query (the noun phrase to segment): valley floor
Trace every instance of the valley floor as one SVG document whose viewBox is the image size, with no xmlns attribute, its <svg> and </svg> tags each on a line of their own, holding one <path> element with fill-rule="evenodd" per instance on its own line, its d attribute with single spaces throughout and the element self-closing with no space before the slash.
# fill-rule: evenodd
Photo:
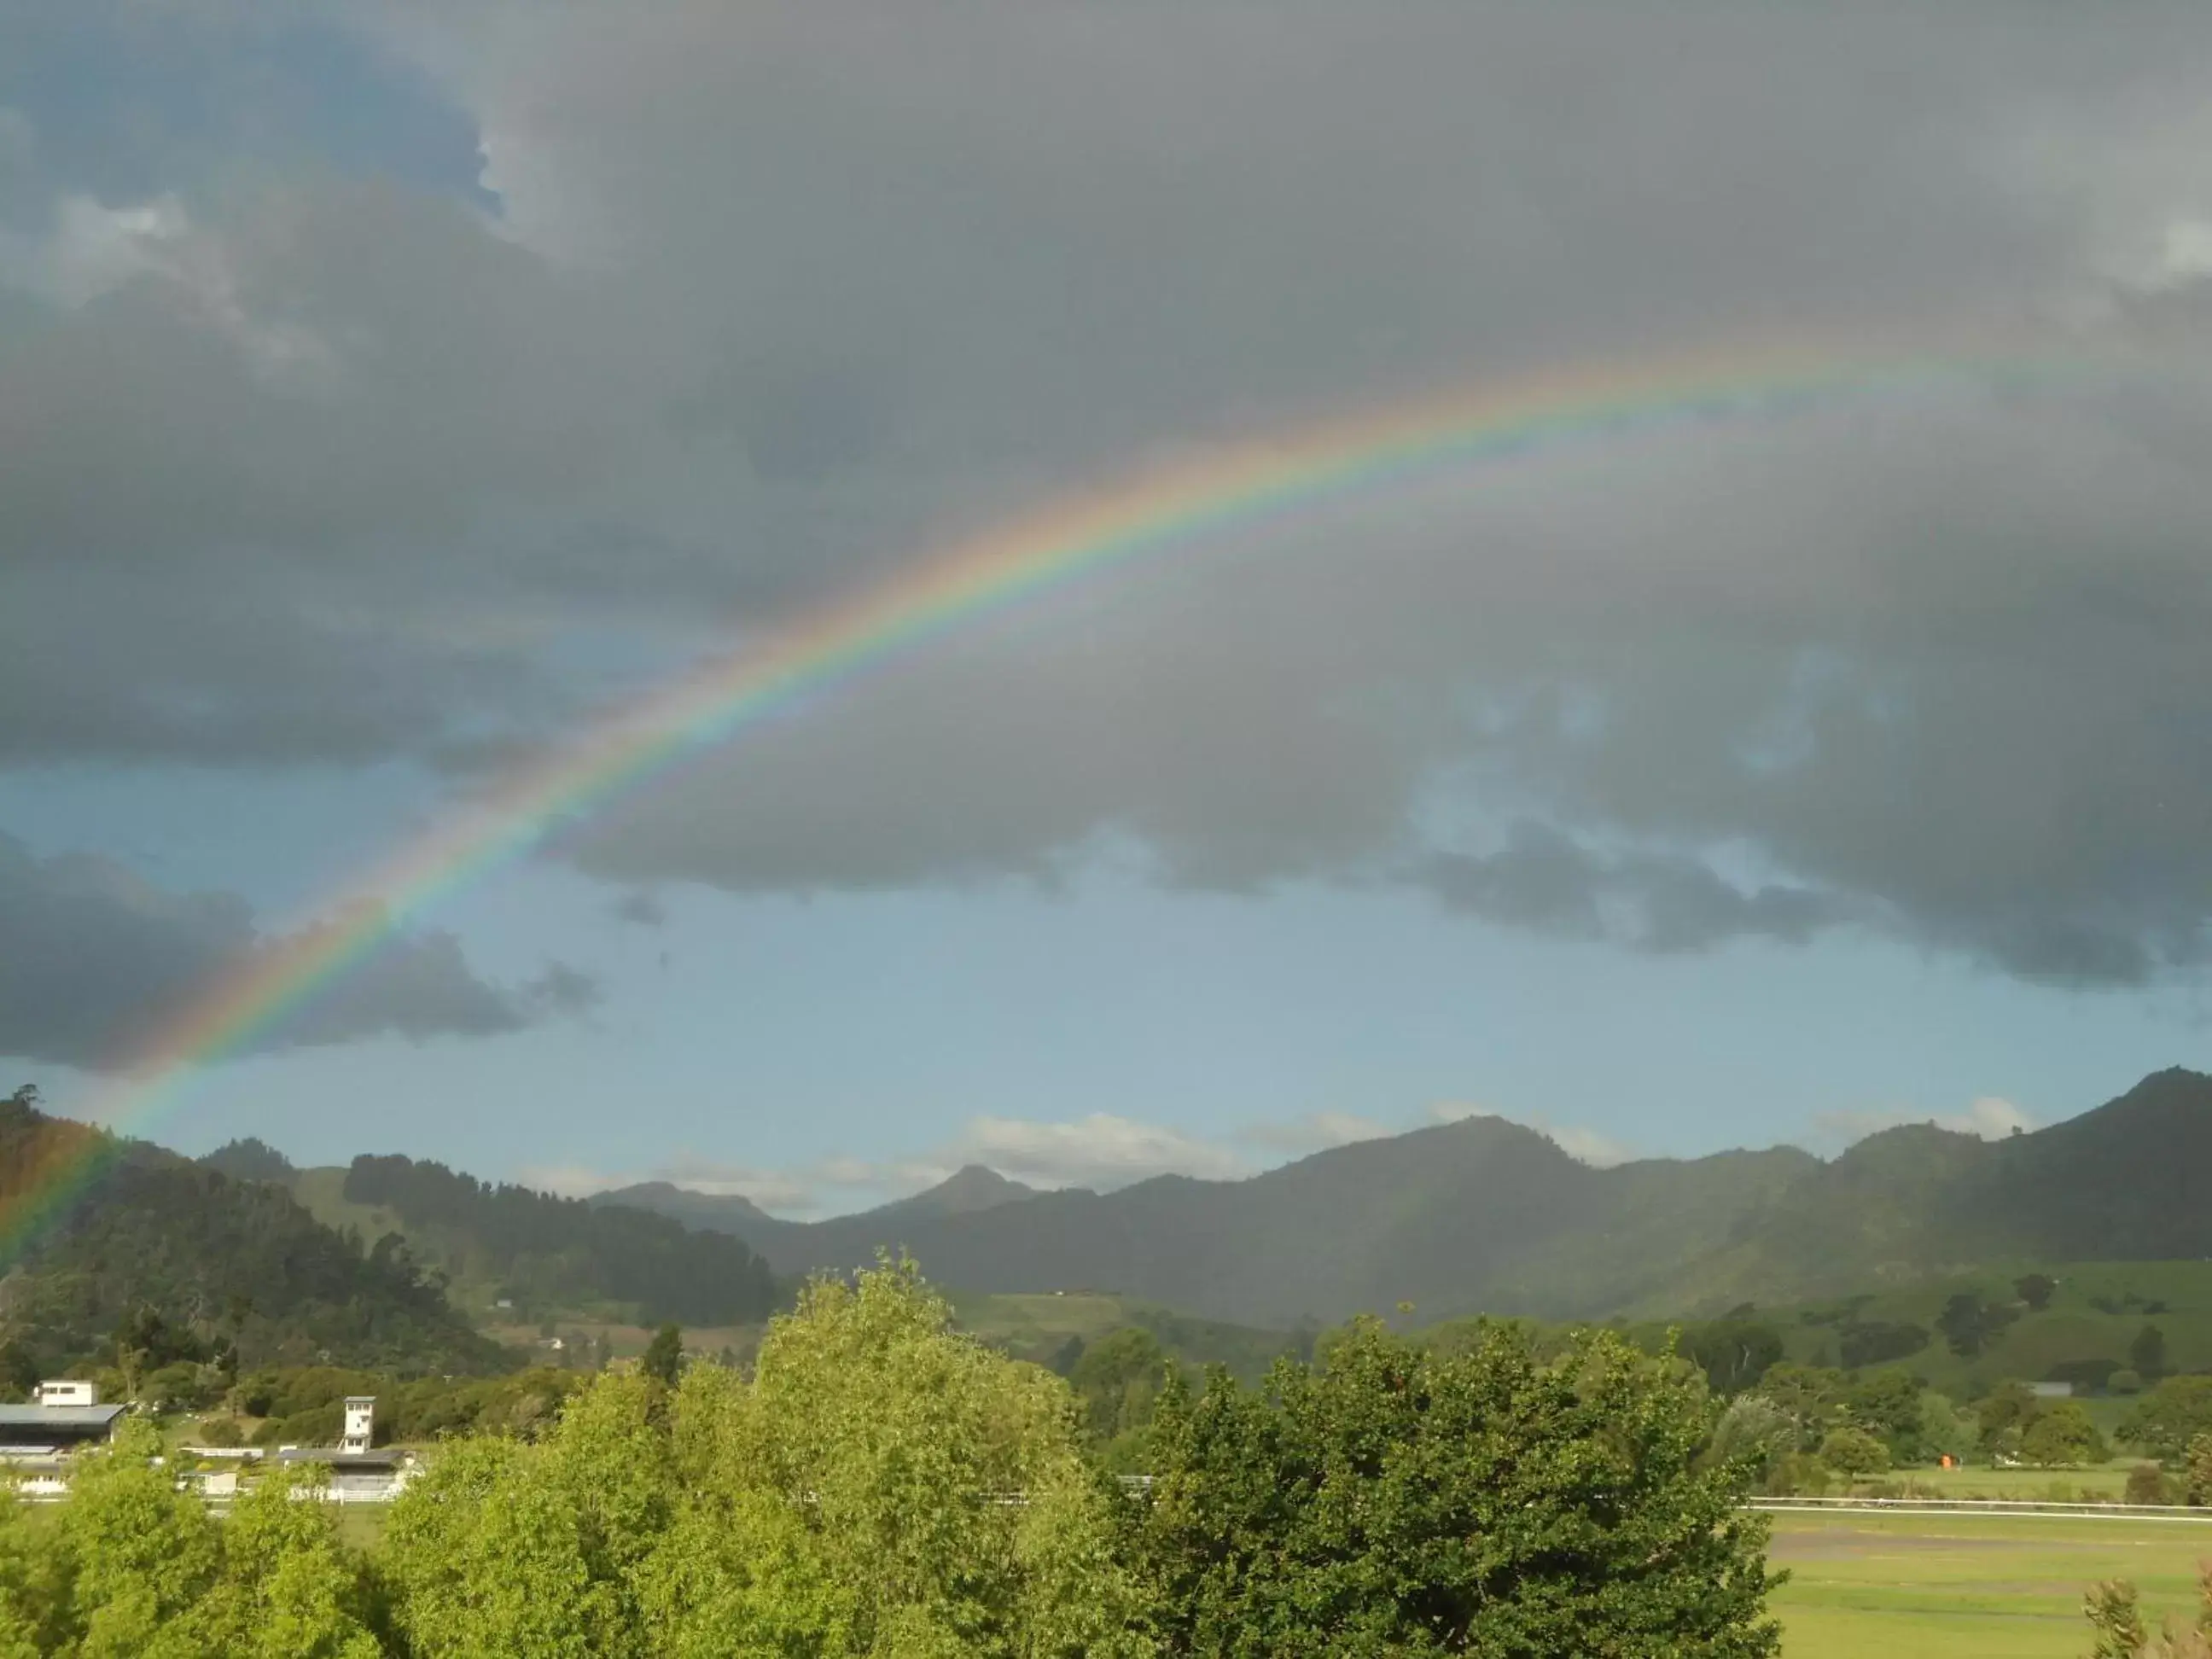
<svg viewBox="0 0 2212 1659">
<path fill-rule="evenodd" d="M 2212 1559 L 2212 1523 L 2014 1516 L 1787 1515 L 1776 1517 L 1772 1559 L 1793 1576 L 1773 1599 L 1785 1631 L 1783 1659 L 2075 1659 L 2090 1647 L 2090 1631 L 2081 1610 L 2084 1591 L 2097 1580 L 2123 1577 L 2136 1583 L 2153 1622 L 2167 1613 L 2194 1616 L 2199 1562 Z"/>
</svg>

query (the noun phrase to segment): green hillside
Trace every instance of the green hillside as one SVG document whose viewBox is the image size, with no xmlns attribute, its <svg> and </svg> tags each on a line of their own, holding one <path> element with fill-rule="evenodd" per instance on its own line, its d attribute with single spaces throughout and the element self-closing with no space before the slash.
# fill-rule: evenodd
<svg viewBox="0 0 2212 1659">
<path fill-rule="evenodd" d="M 434 1162 L 363 1155 L 347 1168 L 296 1170 L 289 1182 L 292 1194 L 328 1226 L 351 1230 L 363 1239 L 402 1241 L 409 1255 L 441 1276 L 456 1303 L 480 1322 L 601 1321 L 717 1327 L 757 1322 L 778 1306 L 781 1289 L 763 1260 L 739 1239 L 717 1231 L 696 1231 L 648 1211 L 567 1200 L 514 1185 L 484 1182 Z"/>
<path fill-rule="evenodd" d="M 1824 1366 L 1844 1363 L 1852 1334 L 1879 1326 L 1923 1331 L 1927 1341 L 1909 1352 L 1886 1356 L 1955 1398 L 1975 1398 L 2002 1379 L 2071 1381 L 2086 1389 L 2103 1389 L 2112 1375 L 2134 1369 L 2134 1347 L 2148 1326 L 2158 1331 L 2166 1373 L 2212 1372 L 2212 1261 L 2015 1264 L 1810 1304 L 1759 1308 L 1757 1317 L 1782 1335 L 1787 1358 Z M 1947 1307 L 1966 1295 L 1996 1310 L 1969 1354 L 1957 1352 L 1941 1328 Z M 2057 1281 L 2045 1307 L 2038 1310 L 2022 1303 L 2014 1282 L 2037 1271 Z"/>
<path fill-rule="evenodd" d="M 0 1309 L 0 1342 L 15 1380 L 88 1356 L 112 1354 L 115 1334 L 126 1320 L 167 1352 L 232 1364 L 334 1363 L 405 1371 L 473 1371 L 500 1368 L 507 1357 L 454 1311 L 438 1287 L 402 1256 L 365 1255 L 354 1241 L 323 1224 L 280 1186 L 233 1179 L 146 1143 L 120 1141 L 75 1121 L 48 1117 L 22 1097 L 0 1100 L 0 1205 L 42 1189 L 52 1175 L 98 1155 L 107 1165 L 88 1191 L 9 1265 Z"/>
</svg>

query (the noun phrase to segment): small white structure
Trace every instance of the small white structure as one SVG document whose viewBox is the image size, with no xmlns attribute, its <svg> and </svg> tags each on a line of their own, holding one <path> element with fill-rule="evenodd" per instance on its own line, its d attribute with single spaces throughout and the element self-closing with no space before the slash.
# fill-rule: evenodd
<svg viewBox="0 0 2212 1659">
<path fill-rule="evenodd" d="M 97 1384 L 89 1381 L 70 1379 L 52 1379 L 40 1382 L 37 1387 L 33 1403 L 40 1407 L 93 1407 L 100 1405 Z"/>
<path fill-rule="evenodd" d="M 343 1429 L 338 1449 L 342 1455 L 355 1455 L 367 1453 L 372 1449 L 374 1396 L 349 1396 L 344 1401 Z"/>
<path fill-rule="evenodd" d="M 2029 1391 L 2033 1397 L 2040 1399 L 2062 1399 L 2072 1397 L 2075 1385 L 2069 1382 L 2043 1381 L 2028 1383 Z"/>
</svg>

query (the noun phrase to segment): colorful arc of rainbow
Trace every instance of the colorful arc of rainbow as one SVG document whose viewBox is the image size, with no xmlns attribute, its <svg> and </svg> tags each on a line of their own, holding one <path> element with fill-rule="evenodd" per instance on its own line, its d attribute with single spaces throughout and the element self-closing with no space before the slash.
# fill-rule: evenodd
<svg viewBox="0 0 2212 1659">
<path fill-rule="evenodd" d="M 1340 422 L 1206 456 L 1059 503 L 978 538 L 750 651 L 711 665 L 610 719 L 508 781 L 485 802 L 436 826 L 352 886 L 331 918 L 268 949 L 197 996 L 143 1043 L 94 1113 L 119 1135 L 139 1134 L 180 1100 L 190 1080 L 209 1065 L 233 1055 L 454 889 L 530 850 L 558 824 L 795 702 L 900 659 L 946 633 L 1107 567 L 1129 566 L 1228 528 L 1264 523 L 1338 495 L 1374 489 L 1434 469 L 1540 453 L 1574 441 L 1617 440 L 1680 423 L 1793 411 L 1849 397 L 1946 383 L 2036 380 L 2052 370 L 2043 360 L 1915 358 L 1888 362 L 1800 353 L 1730 362 L 1540 379 Z M 123 1144 L 88 1138 L 86 1152 L 43 1173 L 0 1214 L 0 1262 L 13 1259 L 80 1194 Z"/>
</svg>

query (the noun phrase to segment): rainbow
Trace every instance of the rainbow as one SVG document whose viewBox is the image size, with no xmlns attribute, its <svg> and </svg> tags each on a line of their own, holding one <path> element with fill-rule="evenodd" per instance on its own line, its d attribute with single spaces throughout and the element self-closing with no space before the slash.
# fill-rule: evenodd
<svg viewBox="0 0 2212 1659">
<path fill-rule="evenodd" d="M 207 1066 L 234 1055 L 454 890 L 532 850 L 562 824 L 774 714 L 905 659 L 948 634 L 1108 569 L 1134 568 L 1228 531 L 1264 526 L 1332 500 L 1376 491 L 1443 469 L 1540 456 L 1577 444 L 1615 442 L 1692 423 L 1768 418 L 1848 398 L 1936 387 L 2034 385 L 2054 373 L 2045 359 L 1881 358 L 1802 348 L 1539 376 L 1389 409 L 1209 453 L 1060 501 L 969 540 L 757 646 L 711 662 L 592 727 L 404 847 L 349 888 L 320 922 L 266 948 L 194 996 L 125 1058 L 92 1115 L 116 1132 L 38 1172 L 0 1214 L 0 1262 L 12 1259 L 70 1206 L 125 1144 L 173 1110 Z"/>
</svg>

